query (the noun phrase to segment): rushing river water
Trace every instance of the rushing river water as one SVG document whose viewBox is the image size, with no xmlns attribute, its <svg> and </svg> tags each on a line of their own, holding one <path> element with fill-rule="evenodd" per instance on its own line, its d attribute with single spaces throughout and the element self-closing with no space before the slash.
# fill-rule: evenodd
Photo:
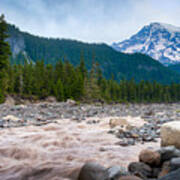
<svg viewBox="0 0 180 180">
<path fill-rule="evenodd" d="M 149 146 L 158 147 L 160 143 L 148 143 L 144 145 L 138 144 L 134 146 L 123 147 L 114 144 L 120 140 L 113 135 L 106 132 L 109 130 L 109 118 L 104 118 L 104 120 L 97 124 L 88 124 L 85 122 L 78 123 L 67 119 L 59 120 L 57 124 L 49 124 L 45 126 L 33 126 L 5 129 L 0 131 L 0 180 L 52 180 L 73 179 L 77 179 L 77 177 L 79 170 L 85 162 L 91 161 L 95 161 L 107 167 L 115 165 L 127 166 L 129 162 L 137 160 L 138 155 L 141 150 Z"/>
</svg>

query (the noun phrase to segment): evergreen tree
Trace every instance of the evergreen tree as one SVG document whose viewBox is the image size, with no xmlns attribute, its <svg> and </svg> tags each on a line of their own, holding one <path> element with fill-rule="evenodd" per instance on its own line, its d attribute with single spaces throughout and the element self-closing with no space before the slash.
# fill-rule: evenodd
<svg viewBox="0 0 180 180">
<path fill-rule="evenodd" d="M 97 73 L 96 68 L 97 70 L 97 65 L 98 64 L 94 63 L 93 62 L 91 70 L 88 77 L 85 82 L 85 93 L 86 99 L 91 100 L 89 101 L 93 100 L 97 100 L 101 99 L 101 95 L 100 88 L 98 85 Z"/>
<path fill-rule="evenodd" d="M 28 64 L 27 61 L 26 61 L 23 68 L 23 90 L 24 94 L 32 95 L 34 87 L 34 78 L 33 73 L 34 69 L 33 71 L 33 67 L 32 63 Z"/>
<path fill-rule="evenodd" d="M 79 68 L 80 73 L 81 72 L 83 79 L 87 76 L 87 71 L 85 65 L 84 57 L 82 53 L 81 54 Z"/>
<path fill-rule="evenodd" d="M 55 82 L 57 82 L 59 78 L 61 79 L 62 83 L 66 82 L 65 81 L 64 77 L 65 79 L 65 74 L 64 65 L 60 59 L 56 64 L 55 67 L 54 74 Z"/>
<path fill-rule="evenodd" d="M 45 81 L 46 81 L 45 76 L 45 67 L 44 62 L 42 59 L 41 61 L 37 61 L 35 66 L 34 75 L 35 79 L 34 84 L 34 94 L 35 94 L 40 98 L 44 98 L 46 96 L 46 92 Z"/>
<path fill-rule="evenodd" d="M 47 64 L 49 65 L 46 65 L 45 70 L 45 77 L 46 81 L 45 82 L 46 96 L 48 96 L 52 94 L 53 90 L 53 85 L 55 81 L 54 80 L 53 66 L 51 64 Z"/>
<path fill-rule="evenodd" d="M 55 97 L 56 97 L 58 101 L 63 101 L 64 99 L 64 94 L 63 85 L 60 79 L 58 79 L 57 83 L 54 87 L 54 91 Z"/>
<path fill-rule="evenodd" d="M 1 103 L 3 100 L 4 94 L 8 87 L 8 76 L 7 71 L 9 64 L 9 56 L 11 53 L 9 44 L 6 41 L 6 40 L 8 37 L 7 33 L 6 35 L 7 29 L 7 25 L 4 19 L 4 15 L 1 15 L 0 18 L 0 86 L 1 92 L 0 99 Z"/>
</svg>

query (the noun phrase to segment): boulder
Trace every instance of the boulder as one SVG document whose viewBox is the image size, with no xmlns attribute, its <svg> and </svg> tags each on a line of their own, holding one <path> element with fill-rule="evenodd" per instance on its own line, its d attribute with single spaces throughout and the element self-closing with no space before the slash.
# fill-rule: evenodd
<svg viewBox="0 0 180 180">
<path fill-rule="evenodd" d="M 161 170 L 157 177 L 159 178 L 164 176 L 168 174 L 170 171 L 170 163 L 171 162 L 167 161 L 163 163 Z"/>
<path fill-rule="evenodd" d="M 12 115 L 8 115 L 2 118 L 2 119 L 6 121 L 16 121 L 14 122 L 20 121 L 20 119 Z"/>
<path fill-rule="evenodd" d="M 124 116 L 120 117 L 115 117 L 110 119 L 109 124 L 111 128 L 115 128 L 116 127 L 121 128 L 125 130 L 129 130 L 130 131 L 137 127 L 139 127 L 143 126 L 145 122 L 142 118 L 138 117 L 127 116 Z"/>
<path fill-rule="evenodd" d="M 170 172 L 170 173 L 158 179 L 159 180 L 180 180 L 180 169 L 178 169 L 178 170 Z"/>
<path fill-rule="evenodd" d="M 106 170 L 107 169 L 102 166 L 96 163 L 90 162 L 91 163 L 86 163 L 82 168 L 80 171 L 80 173 L 78 179 L 79 180 L 106 180 L 108 176 L 108 175 Z"/>
<path fill-rule="evenodd" d="M 45 100 L 46 102 L 53 103 L 57 102 L 56 98 L 53 96 L 48 96 Z"/>
<path fill-rule="evenodd" d="M 120 166 L 113 166 L 107 169 L 100 165 L 96 163 L 90 162 L 91 163 L 86 163 L 81 169 L 79 175 L 78 180 L 120 180 L 118 179 L 122 176 L 126 176 L 129 175 L 129 174 L 126 169 Z"/>
<path fill-rule="evenodd" d="M 146 150 L 143 150 L 140 152 L 139 159 L 140 162 L 143 162 L 152 166 L 159 166 L 161 162 L 161 157 L 159 152 L 149 149 L 144 149 Z"/>
<path fill-rule="evenodd" d="M 117 127 L 118 126 L 122 128 L 128 126 L 129 128 L 130 125 L 126 119 L 124 118 L 112 118 L 114 119 L 110 119 L 109 124 L 111 128 Z"/>
<path fill-rule="evenodd" d="M 161 157 L 161 161 L 162 163 L 166 161 L 169 161 L 173 158 L 180 157 L 180 150 L 179 150 L 173 146 L 169 146 L 167 147 L 163 147 L 157 151 L 160 153 Z"/>
<path fill-rule="evenodd" d="M 71 99 L 67 99 L 66 103 L 70 106 L 72 106 L 77 105 L 76 101 L 75 101 Z"/>
<path fill-rule="evenodd" d="M 172 158 L 170 162 L 170 166 L 171 170 L 172 171 L 176 170 L 180 168 L 180 157 L 178 158 Z"/>
<path fill-rule="evenodd" d="M 131 138 L 127 139 L 129 138 L 125 138 L 121 140 L 120 141 L 115 143 L 117 145 L 124 146 L 135 145 L 135 140 Z"/>
<path fill-rule="evenodd" d="M 176 147 L 176 148 L 180 148 L 180 140 L 179 142 L 180 136 L 180 121 L 171 121 L 173 122 L 169 122 L 162 125 L 161 130 L 160 136 L 161 138 L 161 146 L 168 146 L 172 145 Z"/>
<path fill-rule="evenodd" d="M 152 170 L 150 166 L 142 162 L 133 162 L 129 164 L 128 169 L 130 173 L 136 175 L 138 174 L 141 178 L 145 178 L 153 176 L 152 175 Z"/>
<path fill-rule="evenodd" d="M 14 106 L 15 105 L 15 101 L 13 97 L 9 96 L 7 96 L 4 103 L 5 104 L 9 106 Z"/>
<path fill-rule="evenodd" d="M 142 180 L 142 179 L 136 176 L 123 176 L 118 179 L 119 180 Z"/>
<path fill-rule="evenodd" d="M 152 169 L 152 177 L 154 178 L 158 177 L 162 170 L 161 167 L 155 167 L 153 168 Z"/>
<path fill-rule="evenodd" d="M 108 176 L 108 180 L 114 179 L 112 180 L 117 180 L 120 178 L 118 177 L 125 176 L 129 175 L 129 174 L 125 168 L 120 166 L 113 166 L 107 169 Z"/>
</svg>

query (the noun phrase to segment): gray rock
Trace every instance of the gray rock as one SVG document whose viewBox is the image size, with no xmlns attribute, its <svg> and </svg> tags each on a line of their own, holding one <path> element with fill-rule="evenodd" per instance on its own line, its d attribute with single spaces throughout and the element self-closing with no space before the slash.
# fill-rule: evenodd
<svg viewBox="0 0 180 180">
<path fill-rule="evenodd" d="M 179 150 L 173 146 L 166 146 L 168 147 L 163 147 L 159 150 L 157 151 L 160 153 L 161 157 L 161 161 L 163 162 L 171 160 L 173 158 L 180 157 L 180 150 Z"/>
<path fill-rule="evenodd" d="M 0 120 L 0 127 L 3 128 L 4 126 L 4 121 L 2 120 Z"/>
<path fill-rule="evenodd" d="M 161 172 L 161 168 L 160 168 L 154 167 L 156 168 L 152 168 L 152 177 L 157 178 L 160 172 Z M 149 179 L 148 178 L 148 180 L 149 180 Z"/>
<path fill-rule="evenodd" d="M 170 165 L 171 171 L 172 171 L 176 170 L 180 168 L 180 157 L 178 158 L 172 158 L 170 161 Z"/>
<path fill-rule="evenodd" d="M 141 178 L 145 178 L 152 177 L 152 168 L 148 165 L 142 162 L 133 162 L 129 164 L 128 168 L 129 172 L 130 172 L 134 175 L 138 174 Z"/>
<path fill-rule="evenodd" d="M 125 168 L 120 166 L 114 166 L 107 169 L 108 176 L 108 180 L 117 180 L 120 178 L 118 177 L 129 175 L 129 174 Z"/>
<path fill-rule="evenodd" d="M 161 167 L 161 171 L 159 173 L 157 177 L 159 177 L 159 178 L 164 176 L 168 174 L 169 172 L 170 174 L 170 162 L 169 161 L 165 161 L 162 165 Z"/>
<path fill-rule="evenodd" d="M 170 172 L 170 173 L 158 179 L 159 180 L 180 180 L 180 169 L 178 169 L 178 170 Z"/>
<path fill-rule="evenodd" d="M 90 162 L 92 163 L 86 163 L 82 168 L 79 175 L 78 180 L 108 180 L 108 174 L 106 169 L 102 166 L 96 163 Z"/>
<path fill-rule="evenodd" d="M 135 140 L 131 138 L 130 139 L 129 138 L 127 142 L 128 144 L 129 145 L 135 145 Z"/>
<path fill-rule="evenodd" d="M 124 139 L 114 144 L 122 146 L 128 146 L 129 144 L 128 145 L 128 140 Z"/>
<path fill-rule="evenodd" d="M 136 176 L 123 176 L 118 179 L 119 180 L 142 180 L 142 179 Z"/>
</svg>

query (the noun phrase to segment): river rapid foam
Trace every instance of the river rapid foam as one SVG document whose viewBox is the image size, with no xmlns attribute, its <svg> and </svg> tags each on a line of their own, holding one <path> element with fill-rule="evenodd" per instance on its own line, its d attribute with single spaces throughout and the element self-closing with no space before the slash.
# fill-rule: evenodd
<svg viewBox="0 0 180 180">
<path fill-rule="evenodd" d="M 115 143 L 119 141 L 114 135 L 106 133 L 109 129 L 109 118 L 99 119 L 101 123 L 95 124 L 89 124 L 85 122 L 81 122 L 79 123 L 69 119 L 61 119 L 54 123 L 43 126 L 32 126 L 4 129 L 0 131 L 0 179 L 5 180 L 35 180 L 39 179 L 44 180 L 54 180 L 77 179 L 78 174 L 80 169 L 85 162 L 94 161 L 107 167 L 114 165 L 127 166 L 129 162 L 137 161 L 138 153 L 143 149 L 149 146 L 158 147 L 159 143 L 138 144 L 134 146 L 122 147 Z"/>
</svg>

